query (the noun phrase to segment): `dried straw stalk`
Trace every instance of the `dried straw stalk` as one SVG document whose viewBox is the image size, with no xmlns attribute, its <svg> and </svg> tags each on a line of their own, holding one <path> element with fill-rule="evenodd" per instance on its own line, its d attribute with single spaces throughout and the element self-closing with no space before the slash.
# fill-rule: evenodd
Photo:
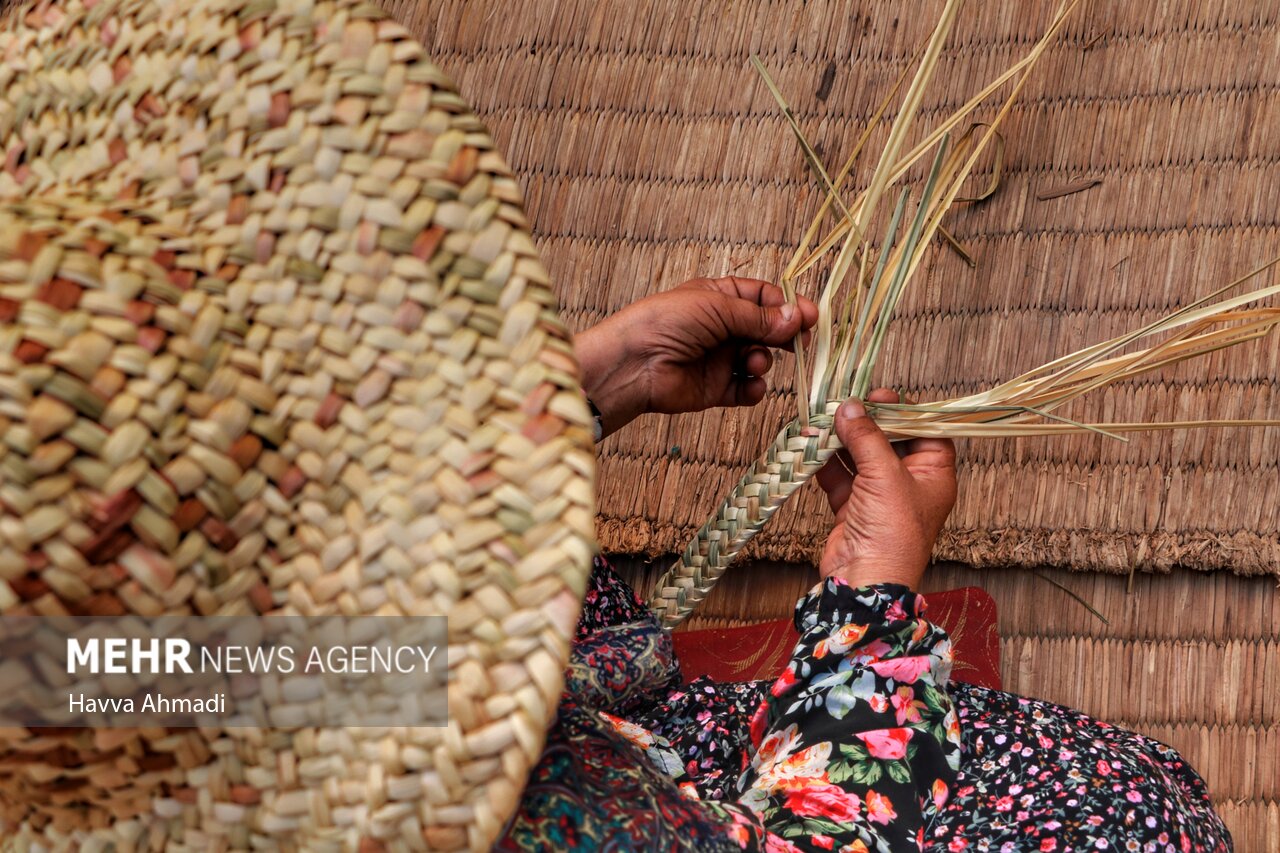
<svg viewBox="0 0 1280 853">
<path fill-rule="evenodd" d="M 798 416 L 786 425 L 686 548 L 676 565 L 657 582 L 650 604 L 666 626 L 676 626 L 698 605 L 740 551 L 796 489 L 814 475 L 841 446 L 833 428 L 835 410 L 847 397 L 865 397 L 895 309 L 918 269 L 948 210 L 961 201 L 961 188 L 989 147 L 1001 158 L 999 128 L 1033 69 L 1079 0 L 1063 2 L 1043 36 L 1027 54 L 906 151 L 906 143 L 962 0 L 948 0 L 921 57 L 867 187 L 846 203 L 840 192 L 872 130 L 906 78 L 899 79 L 872 117 L 850 156 L 832 180 L 760 61 L 752 60 L 786 117 L 806 159 L 826 191 L 826 199 L 804 235 L 780 281 L 788 299 L 795 301 L 798 280 L 824 259 L 835 255 L 817 298 L 819 312 L 811 355 L 796 341 Z M 1005 437 L 1093 432 L 1124 440 L 1124 433 L 1145 430 L 1277 424 L 1273 421 L 1208 420 L 1189 422 L 1083 424 L 1053 412 L 1085 393 L 1174 363 L 1262 337 L 1280 323 L 1280 309 L 1254 304 L 1280 293 L 1280 284 L 1232 296 L 1243 284 L 1280 263 L 1280 258 L 1262 265 L 1215 292 L 1142 328 L 1074 352 L 982 393 L 925 404 L 868 404 L 869 412 L 893 441 L 916 437 Z M 893 186 L 928 156 L 931 165 L 915 199 L 908 185 L 898 190 L 881 240 L 874 244 L 867 236 Z M 973 121 L 978 106 L 1009 83 L 1009 90 L 995 116 L 982 124 Z M 951 135 L 964 124 L 969 127 L 952 142 Z"/>
</svg>

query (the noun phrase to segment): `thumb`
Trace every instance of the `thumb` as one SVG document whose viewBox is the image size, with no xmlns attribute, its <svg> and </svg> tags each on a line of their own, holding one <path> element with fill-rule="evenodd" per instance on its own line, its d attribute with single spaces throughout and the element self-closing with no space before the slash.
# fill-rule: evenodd
<svg viewBox="0 0 1280 853">
<path fill-rule="evenodd" d="M 773 307 L 765 307 L 741 298 L 725 297 L 721 318 L 729 337 L 744 339 L 758 343 L 776 346 L 789 342 L 800 332 L 803 319 L 796 305 L 788 303 Z"/>
<path fill-rule="evenodd" d="M 856 398 L 851 398 L 841 405 L 836 414 L 835 427 L 837 435 L 850 454 L 860 478 L 865 477 L 874 480 L 891 478 L 901 470 L 901 464 L 891 444 L 880 428 L 867 414 L 862 402 Z"/>
</svg>

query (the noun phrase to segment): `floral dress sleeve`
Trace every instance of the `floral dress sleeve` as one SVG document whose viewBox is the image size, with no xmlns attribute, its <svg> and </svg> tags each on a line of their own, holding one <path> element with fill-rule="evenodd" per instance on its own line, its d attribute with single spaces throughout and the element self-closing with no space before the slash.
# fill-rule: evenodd
<svg viewBox="0 0 1280 853">
<path fill-rule="evenodd" d="M 801 636 L 792 660 L 753 719 L 751 735 L 755 753 L 739 782 L 740 800 L 720 807 L 759 821 L 764 831 L 763 846 L 768 850 L 898 851 L 922 847 L 925 823 L 946 801 L 958 770 L 960 735 L 956 717 L 945 691 L 953 657 L 946 633 L 923 619 L 924 600 L 901 585 L 883 585 L 855 588 L 837 579 L 826 579 L 797 604 L 796 624 Z M 734 832 L 742 840 L 746 828 L 735 814 Z"/>
</svg>

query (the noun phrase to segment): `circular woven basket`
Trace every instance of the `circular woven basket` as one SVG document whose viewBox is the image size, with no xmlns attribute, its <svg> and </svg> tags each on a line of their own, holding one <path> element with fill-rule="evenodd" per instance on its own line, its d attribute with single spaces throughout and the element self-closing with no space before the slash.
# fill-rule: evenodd
<svg viewBox="0 0 1280 853">
<path fill-rule="evenodd" d="M 343 0 L 82 0 L 16 9 L 0 36 L 0 596 L 3 614 L 247 614 L 269 612 L 448 615 L 449 725 L 438 729 L 0 729 L 0 820 L 9 846 L 63 849 L 487 849 L 513 811 L 555 708 L 593 546 L 593 458 L 589 414 L 577 384 L 576 365 L 522 212 L 520 192 L 484 129 L 411 36 L 371 6 Z"/>
</svg>

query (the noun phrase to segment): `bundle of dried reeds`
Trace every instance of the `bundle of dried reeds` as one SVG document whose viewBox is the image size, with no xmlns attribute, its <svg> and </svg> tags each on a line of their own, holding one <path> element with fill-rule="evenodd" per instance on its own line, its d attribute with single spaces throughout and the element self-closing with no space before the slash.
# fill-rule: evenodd
<svg viewBox="0 0 1280 853">
<path fill-rule="evenodd" d="M 961 0 L 948 0 L 920 58 L 867 187 L 846 202 L 843 188 L 871 134 L 906 79 L 905 72 L 873 114 L 854 149 L 835 177 L 830 177 L 779 90 L 758 60 L 752 60 L 779 104 L 826 196 L 780 280 L 792 301 L 803 278 L 822 266 L 826 276 L 817 294 L 819 316 L 809 353 L 800 339 L 795 342 L 799 410 L 690 543 L 675 566 L 657 583 L 650 604 L 667 626 L 676 625 L 695 608 L 739 552 L 795 490 L 816 473 L 841 446 L 833 430 L 833 414 L 843 400 L 867 395 L 894 312 L 936 235 L 948 237 L 941 222 L 951 208 L 962 201 L 961 190 L 989 149 L 995 154 L 997 180 L 1003 145 L 998 130 L 1032 71 L 1079 1 L 1062 2 L 1042 38 L 1018 61 L 930 131 L 912 149 L 906 146 L 945 42 L 957 18 Z M 1130 333 L 1081 349 L 982 393 L 924 404 L 868 404 L 868 411 L 891 438 L 1021 436 L 1093 432 L 1123 440 L 1123 433 L 1141 430 L 1275 424 L 1271 421 L 1210 420 L 1190 422 L 1085 424 L 1054 411 L 1092 390 L 1193 357 L 1264 336 L 1280 322 L 1280 309 L 1255 304 L 1280 292 L 1280 285 L 1233 295 L 1243 284 L 1280 263 L 1278 257 L 1189 305 Z M 975 120 L 982 103 L 1005 87 L 1009 89 L 994 116 L 980 123 Z M 927 159 L 931 166 L 916 191 L 907 179 L 909 172 Z M 871 240 L 872 227 L 884 223 L 881 240 Z M 886 218 L 882 202 L 895 198 Z"/>
</svg>

